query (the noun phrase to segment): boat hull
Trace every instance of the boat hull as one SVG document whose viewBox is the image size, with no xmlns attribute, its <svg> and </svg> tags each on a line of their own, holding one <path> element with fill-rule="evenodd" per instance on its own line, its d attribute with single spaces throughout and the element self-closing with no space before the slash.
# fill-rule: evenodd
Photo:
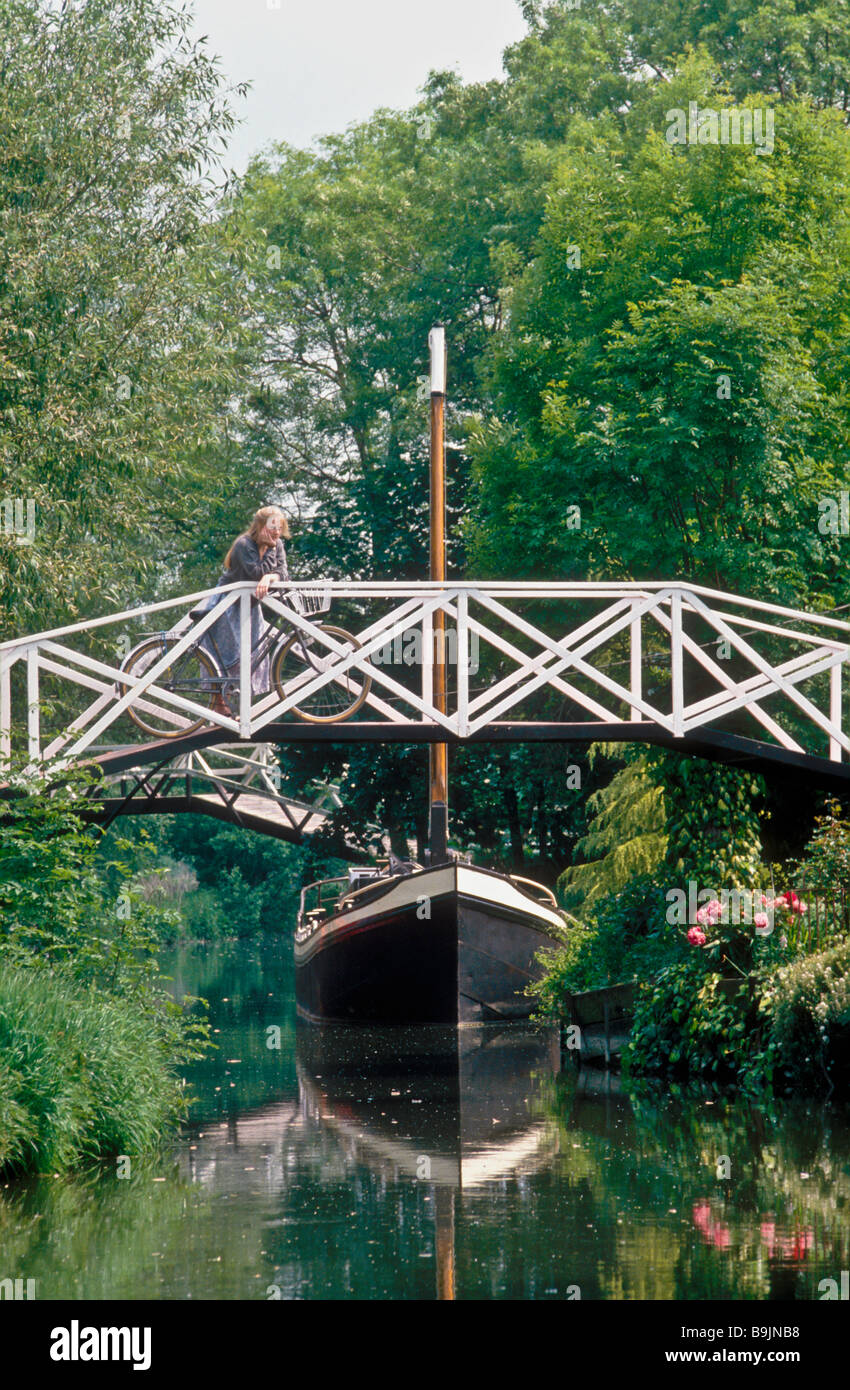
<svg viewBox="0 0 850 1390">
<path fill-rule="evenodd" d="M 558 944 L 559 917 L 502 876 L 466 866 L 448 865 L 380 883 L 361 904 L 356 898 L 309 933 L 296 938 L 296 996 L 300 1016 L 316 1021 L 346 1021 L 370 1023 L 469 1023 L 528 1018 L 535 1002 L 524 993 L 528 984 L 543 972 L 536 954 Z"/>
</svg>

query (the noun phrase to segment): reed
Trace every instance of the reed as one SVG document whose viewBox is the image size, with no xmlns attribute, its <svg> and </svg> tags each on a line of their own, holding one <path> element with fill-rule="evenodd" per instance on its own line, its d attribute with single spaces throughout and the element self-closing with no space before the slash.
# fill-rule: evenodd
<svg viewBox="0 0 850 1390">
<path fill-rule="evenodd" d="M 123 1154 L 133 1156 L 152 1150 L 183 1111 L 182 1087 L 163 1039 L 131 999 L 112 996 L 81 985 L 61 972 L 32 971 L 0 961 L 0 1171 L 6 1174 L 65 1170 Z"/>
</svg>

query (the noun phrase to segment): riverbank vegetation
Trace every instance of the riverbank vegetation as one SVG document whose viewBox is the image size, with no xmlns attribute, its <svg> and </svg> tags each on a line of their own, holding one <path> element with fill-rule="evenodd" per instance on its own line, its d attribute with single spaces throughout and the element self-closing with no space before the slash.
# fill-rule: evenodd
<svg viewBox="0 0 850 1390">
<path fill-rule="evenodd" d="M 133 865 L 132 887 L 145 903 L 156 909 L 156 933 L 163 945 L 181 941 L 212 941 L 269 935 L 284 937 L 288 943 L 295 926 L 301 884 L 345 872 L 345 861 L 324 855 L 315 844 L 295 845 L 197 813 L 148 818 L 147 823 L 123 819 L 104 838 L 105 855 L 120 838 L 128 865 Z"/>
<path fill-rule="evenodd" d="M 627 889 L 601 897 L 563 947 L 551 955 L 545 977 L 535 988 L 543 1017 L 567 1018 L 570 994 L 616 982 L 635 982 L 634 1016 L 623 1060 L 631 1076 L 673 1076 L 683 1080 L 712 1079 L 754 1090 L 830 1093 L 850 1086 L 850 895 L 847 891 L 850 824 L 834 808 L 822 818 L 801 862 L 784 867 L 789 880 L 782 893 L 763 882 L 764 872 L 751 875 L 749 892 L 721 890 L 720 898 L 704 894 L 690 927 L 675 910 L 675 899 L 662 875 L 633 880 Z"/>
<path fill-rule="evenodd" d="M 132 1159 L 153 1148 L 184 1111 L 179 1066 L 202 1053 L 209 1031 L 193 1000 L 174 1001 L 159 973 L 155 955 L 170 919 L 132 889 L 128 864 L 99 857 L 98 834 L 82 822 L 76 797 L 86 779 L 74 778 L 61 790 L 23 781 L 0 813 L 0 1172 L 55 1171 L 122 1154 Z"/>
</svg>

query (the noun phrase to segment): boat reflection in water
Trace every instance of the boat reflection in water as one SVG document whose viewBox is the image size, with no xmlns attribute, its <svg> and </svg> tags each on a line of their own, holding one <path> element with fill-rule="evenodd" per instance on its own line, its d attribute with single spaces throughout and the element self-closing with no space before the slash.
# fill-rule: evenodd
<svg viewBox="0 0 850 1390">
<path fill-rule="evenodd" d="M 433 1025 L 382 1029 L 299 1025 L 296 1044 L 297 1102 L 279 1102 L 203 1128 L 190 1151 L 190 1177 L 214 1191 L 237 1192 L 248 1173 L 279 1209 L 308 1154 L 319 1155 L 329 1179 L 366 1169 L 386 1183 L 403 1189 L 410 1184 L 430 1195 L 429 1208 L 435 1214 L 436 1297 L 454 1298 L 455 1195 L 507 1177 L 530 1173 L 550 1163 L 557 1142 L 543 1105 L 536 1100 L 544 1084 L 561 1070 L 557 1029 L 516 1023 L 447 1028 Z"/>
<path fill-rule="evenodd" d="M 433 1185 L 436 1211 L 437 1297 L 454 1299 L 455 1194 L 506 1176 L 533 1170 L 548 1160 L 551 1129 L 532 1103 L 539 1079 L 555 1075 L 561 1069 L 557 1028 L 491 1024 L 454 1029 L 438 1027 L 355 1029 L 344 1027 L 305 1028 L 299 1035 L 297 1068 L 304 1121 L 332 1131 L 361 1163 L 392 1180 L 406 1179 Z"/>
<path fill-rule="evenodd" d="M 343 1027 L 299 1030 L 297 1065 L 302 1105 L 310 1122 L 326 1126 L 357 1147 L 359 1157 L 371 1167 L 385 1166 L 393 1175 L 425 1179 L 444 1187 L 465 1188 L 512 1172 L 539 1153 L 545 1127 L 542 1115 L 535 1116 L 530 1100 L 537 1074 L 554 1075 L 560 1068 L 557 1029 L 515 1024 L 474 1026 L 458 1030 L 435 1027 L 358 1029 Z"/>
</svg>

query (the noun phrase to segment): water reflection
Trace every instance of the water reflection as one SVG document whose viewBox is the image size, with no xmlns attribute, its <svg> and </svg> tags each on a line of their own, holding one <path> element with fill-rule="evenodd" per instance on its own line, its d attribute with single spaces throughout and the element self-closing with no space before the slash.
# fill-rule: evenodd
<svg viewBox="0 0 850 1390">
<path fill-rule="evenodd" d="M 279 1204 L 278 1214 L 265 1216 L 266 1244 L 276 1257 L 270 1295 L 303 1295 L 305 1254 L 313 1277 L 334 1281 L 333 1269 L 320 1270 L 310 1228 L 321 1233 L 325 1249 L 337 1237 L 326 1229 L 370 1213 L 375 1234 L 343 1258 L 345 1285 L 325 1284 L 327 1293 L 372 1296 L 376 1278 L 385 1279 L 398 1258 L 398 1241 L 421 1298 L 431 1271 L 431 1297 L 452 1298 L 455 1292 L 455 1193 L 537 1170 L 551 1158 L 552 1132 L 535 1100 L 538 1078 L 551 1079 L 560 1070 L 557 1032 L 520 1027 L 351 1029 L 299 1026 L 296 1041 L 297 1097 L 203 1127 L 180 1159 L 189 1179 L 212 1192 L 237 1191 L 246 1184 Z M 294 1228 L 298 1234 L 298 1259 L 293 1266 L 287 1248 Z M 385 1214 L 393 1199 L 397 1201 L 396 1219 L 388 1227 Z"/>
<path fill-rule="evenodd" d="M 170 964 L 182 987 L 209 998 L 219 1049 L 188 1076 L 200 1100 L 191 1126 L 162 1161 L 134 1164 L 128 1180 L 106 1171 L 71 1180 L 45 1177 L 0 1191 L 0 1277 L 36 1278 L 38 1298 L 408 1299 L 461 1298 L 584 1299 L 817 1299 L 819 1281 L 850 1268 L 850 1131 L 845 1110 L 802 1102 L 766 1108 L 716 1094 L 673 1094 L 669 1088 L 631 1092 L 605 1073 L 560 1071 L 552 1036 L 515 1026 L 460 1031 L 295 1028 L 290 957 L 284 946 L 179 953 Z M 269 1047 L 269 1029 L 280 1029 L 279 1048 Z"/>
<path fill-rule="evenodd" d="M 444 1186 L 467 1189 L 511 1173 L 528 1170 L 545 1162 L 547 1127 L 535 1099 L 537 1078 L 550 1078 L 560 1070 L 557 1032 L 520 1026 L 485 1025 L 454 1030 L 422 1027 L 363 1031 L 344 1028 L 298 1029 L 297 1066 L 302 1105 L 307 1123 L 329 1128 L 352 1150 L 358 1160 L 396 1180 L 403 1176 Z"/>
</svg>

